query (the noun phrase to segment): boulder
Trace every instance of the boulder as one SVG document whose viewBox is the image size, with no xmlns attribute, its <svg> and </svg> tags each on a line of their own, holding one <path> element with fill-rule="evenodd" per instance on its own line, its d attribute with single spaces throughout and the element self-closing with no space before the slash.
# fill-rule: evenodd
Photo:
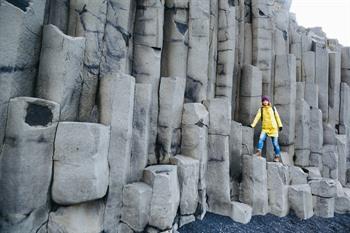
<svg viewBox="0 0 350 233">
<path fill-rule="evenodd" d="M 268 162 L 267 165 L 267 174 L 268 196 L 270 209 L 270 213 L 277 216 L 282 217 L 286 216 L 289 213 L 288 194 L 289 176 L 288 167 L 280 163 Z"/>
<path fill-rule="evenodd" d="M 191 215 L 187 216 L 181 216 L 179 222 L 179 226 L 181 229 L 181 227 L 190 223 L 196 221 L 196 219 L 194 215 Z"/>
<path fill-rule="evenodd" d="M 293 166 L 289 166 L 289 172 L 290 184 L 293 185 L 307 184 L 307 182 L 308 174 L 303 171 L 304 170 L 299 167 Z"/>
<path fill-rule="evenodd" d="M 239 223 L 246 224 L 250 222 L 252 215 L 252 207 L 246 204 L 238 202 L 233 201 L 233 202 L 226 203 L 222 203 L 217 205 L 213 208 L 212 207 L 210 211 L 216 214 L 217 214 L 229 217 L 234 221 Z"/>
<path fill-rule="evenodd" d="M 269 210 L 268 205 L 268 198 L 267 177 L 266 160 L 263 158 L 258 158 L 257 156 L 243 155 L 243 170 L 241 188 L 240 197 L 240 201 L 249 205 L 252 206 L 253 211 L 253 215 L 263 215 L 267 214 Z"/>
<path fill-rule="evenodd" d="M 322 177 L 320 171 L 318 167 L 306 167 L 303 169 L 307 170 L 308 174 L 308 180 L 319 179 Z"/>
<path fill-rule="evenodd" d="M 313 210 L 313 203 L 310 186 L 306 184 L 301 184 L 303 185 L 293 185 L 289 186 L 288 194 L 290 207 L 300 219 L 307 219 L 312 217 L 314 213 Z"/>
<path fill-rule="evenodd" d="M 55 212 L 51 212 L 49 216 L 48 226 L 47 233 L 55 233 L 59 232 L 64 233 L 74 233 L 78 232 L 91 233 L 98 233 L 103 231 L 103 214 L 104 206 L 103 201 L 99 200 L 100 201 L 89 202 L 81 204 L 71 206 L 63 207 L 59 207 Z"/>
<path fill-rule="evenodd" d="M 198 203 L 198 193 L 199 171 L 199 161 L 187 156 L 180 155 L 176 155 L 176 156 L 170 159 L 171 164 L 176 165 L 178 170 L 178 176 L 180 188 L 180 215 L 191 215 L 195 213 Z"/>
<path fill-rule="evenodd" d="M 180 191 L 178 178 L 177 173 L 177 167 L 174 165 L 155 165 L 147 167 L 144 171 L 144 176 L 143 178 L 144 182 L 151 186 L 153 190 L 150 205 L 149 225 L 157 228 L 161 230 L 171 229 L 178 209 L 180 201 Z"/>
<path fill-rule="evenodd" d="M 89 201 L 101 198 L 106 194 L 108 186 L 109 170 L 107 156 L 108 158 L 108 151 L 110 130 L 109 127 L 100 124 L 73 122 L 62 122 L 58 124 L 55 143 L 54 158 L 54 168 L 52 190 L 52 198 L 57 204 L 68 205 L 75 204 Z"/>
<path fill-rule="evenodd" d="M 123 206 L 122 210 L 121 221 L 131 228 L 133 230 L 137 232 L 142 232 L 147 225 L 149 221 L 150 213 L 150 204 L 152 196 L 152 188 L 148 185 L 141 182 L 136 182 L 138 183 L 133 183 L 125 185 L 123 189 Z"/>
<path fill-rule="evenodd" d="M 342 196 L 336 197 L 335 202 L 335 212 L 341 214 L 345 214 L 350 212 L 350 189 L 348 188 L 343 188 L 344 192 Z"/>
<path fill-rule="evenodd" d="M 312 194 L 315 195 L 322 197 L 329 198 L 336 197 L 337 193 L 337 184 L 334 180 L 326 178 L 321 178 L 323 179 L 312 180 L 309 182 L 309 186 L 310 184 Z"/>
<path fill-rule="evenodd" d="M 317 216 L 325 218 L 332 218 L 334 217 L 335 203 L 335 198 L 325 198 L 317 196 L 316 197 L 316 204 L 314 207 L 314 214 Z"/>
</svg>

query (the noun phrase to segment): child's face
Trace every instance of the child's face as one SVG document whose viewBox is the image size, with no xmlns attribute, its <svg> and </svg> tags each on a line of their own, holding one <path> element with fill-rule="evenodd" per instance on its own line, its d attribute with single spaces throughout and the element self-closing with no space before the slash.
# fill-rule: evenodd
<svg viewBox="0 0 350 233">
<path fill-rule="evenodd" d="M 266 100 L 265 100 L 261 103 L 265 106 L 266 106 L 270 103 Z"/>
</svg>

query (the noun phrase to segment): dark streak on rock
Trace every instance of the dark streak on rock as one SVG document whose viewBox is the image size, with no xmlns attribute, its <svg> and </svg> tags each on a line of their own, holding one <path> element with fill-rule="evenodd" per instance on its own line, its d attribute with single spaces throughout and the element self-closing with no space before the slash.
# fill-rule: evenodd
<svg viewBox="0 0 350 233">
<path fill-rule="evenodd" d="M 0 69 L 0 73 L 10 73 L 14 72 L 23 71 L 27 69 L 28 68 L 15 66 L 14 67 L 12 66 L 1 66 Z"/>
</svg>

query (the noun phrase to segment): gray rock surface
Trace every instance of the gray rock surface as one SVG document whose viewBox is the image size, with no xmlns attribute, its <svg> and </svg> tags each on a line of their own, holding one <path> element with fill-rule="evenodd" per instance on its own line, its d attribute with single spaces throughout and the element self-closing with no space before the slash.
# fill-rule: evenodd
<svg viewBox="0 0 350 233">
<path fill-rule="evenodd" d="M 149 225 L 156 227 L 157 229 L 164 230 L 172 228 L 173 222 L 177 212 L 179 206 L 180 200 L 180 191 L 178 178 L 177 173 L 177 167 L 174 165 L 155 165 L 147 167 L 144 171 L 144 176 L 143 178 L 144 182 L 151 186 L 153 190 L 150 205 Z"/>
<path fill-rule="evenodd" d="M 242 136 L 243 138 L 242 130 L 243 126 L 239 123 L 234 121 L 231 121 L 231 131 L 229 139 L 230 160 L 230 173 L 231 179 L 238 180 L 242 172 Z"/>
<path fill-rule="evenodd" d="M 103 230 L 103 216 L 104 204 L 102 200 L 97 201 L 90 202 L 64 207 L 60 207 L 54 212 L 50 212 L 47 231 L 49 233 L 63 232 L 61 233 L 77 233 L 75 232 L 98 233 Z M 79 221 L 75 220 L 79 219 Z"/>
<path fill-rule="evenodd" d="M 302 184 L 304 185 L 293 185 L 289 186 L 289 188 L 288 192 L 290 208 L 294 211 L 297 216 L 302 219 L 307 219 L 312 217 L 314 213 L 313 210 L 313 204 L 310 186 L 306 184 Z"/>
<path fill-rule="evenodd" d="M 109 127 L 103 125 L 91 123 L 67 122 L 62 122 L 58 124 L 56 135 L 53 160 L 54 160 L 53 169 L 52 198 L 57 204 L 66 205 L 76 204 L 102 198 L 106 194 L 109 180 L 108 153 L 108 149 L 110 138 L 110 131 Z"/>
<path fill-rule="evenodd" d="M 269 210 L 268 205 L 268 191 L 267 179 L 266 160 L 263 158 L 259 158 L 255 156 L 247 155 L 243 155 L 243 169 L 241 189 L 240 197 L 240 201 L 249 205 L 253 207 L 253 215 L 263 215 L 267 214 Z"/>
<path fill-rule="evenodd" d="M 206 204 L 206 184 L 205 175 L 207 170 L 208 150 L 208 136 L 209 114 L 207 110 L 204 105 L 197 103 L 188 103 L 184 105 L 182 119 L 182 133 L 181 150 L 181 154 L 188 156 L 194 159 L 199 160 L 199 185 L 198 183 L 199 200 L 198 211 L 201 218 L 203 218 L 207 209 Z"/>
<path fill-rule="evenodd" d="M 350 211 L 350 189 L 348 188 L 344 188 L 344 192 L 342 196 L 336 197 L 335 202 L 335 212 L 338 213 L 342 214 L 349 213 Z"/>
<path fill-rule="evenodd" d="M 210 0 L 189 0 L 189 10 L 188 37 L 188 45 L 189 45 L 187 61 L 186 86 L 186 90 L 185 95 L 186 102 L 200 102 L 206 99 L 208 84 L 208 62 L 209 53 L 202 53 L 202 51 L 209 51 L 209 37 L 210 15 Z"/>
<path fill-rule="evenodd" d="M 325 198 L 316 196 L 316 204 L 314 208 L 314 214 L 317 216 L 325 218 L 330 218 L 334 217 L 335 202 L 335 198 Z"/>
<path fill-rule="evenodd" d="M 39 70 L 37 81 L 36 92 L 37 97 L 57 102 L 60 106 L 61 111 L 60 116 L 60 121 L 73 121 L 77 120 L 79 109 L 79 104 L 81 91 L 82 81 L 81 73 L 83 66 L 85 43 L 85 39 L 81 37 L 74 38 L 65 35 L 56 27 L 52 25 L 45 25 L 43 29 L 43 37 Z M 57 64 L 61 64 L 58 67 Z"/>
<path fill-rule="evenodd" d="M 134 32 L 134 45 L 132 51 L 132 55 L 130 59 L 132 62 L 132 75 L 135 77 L 136 83 L 144 83 L 151 84 L 152 88 L 151 110 L 150 121 L 150 132 L 148 150 L 149 164 L 153 164 L 157 163 L 156 154 L 156 145 L 158 117 L 159 100 L 158 96 L 161 73 L 161 58 L 163 35 L 164 11 L 164 1 L 150 0 L 144 1 L 122 1 L 126 3 L 130 10 L 128 20 L 128 24 L 134 24 L 135 25 Z M 136 9 L 135 24 L 132 18 L 133 17 L 132 10 Z M 131 40 L 133 37 L 130 36 L 126 42 Z M 117 47 L 115 51 L 120 51 Z M 134 3 L 137 6 L 133 6 Z M 123 35 L 124 37 L 128 35 Z"/>
<path fill-rule="evenodd" d="M 321 178 L 323 179 L 312 180 L 309 182 L 309 186 L 310 184 L 312 194 L 315 195 L 322 197 L 329 198 L 336 197 L 337 193 L 337 185 L 335 181 L 331 179 L 325 178 Z"/>
<path fill-rule="evenodd" d="M 215 96 L 220 97 L 227 98 L 231 103 L 232 97 L 233 76 L 234 68 L 235 39 L 235 8 L 233 4 L 226 0 L 218 0 L 218 22 L 217 29 L 218 27 L 217 42 L 217 58 L 216 81 Z M 215 2 L 214 0 L 209 2 Z"/>
<path fill-rule="evenodd" d="M 176 165 L 178 170 L 178 175 L 180 191 L 180 214 L 186 216 L 194 214 L 197 208 L 198 204 L 198 194 L 199 172 L 199 161 L 187 156 L 180 155 L 176 155 L 176 156 L 170 159 L 171 164 Z"/>
<path fill-rule="evenodd" d="M 143 231 L 149 221 L 150 215 L 150 204 L 152 196 L 152 188 L 148 185 L 141 182 L 136 182 L 138 183 L 133 183 L 125 185 L 123 189 L 123 205 L 122 210 L 121 221 L 123 222 L 133 230 L 137 232 Z"/>
<path fill-rule="evenodd" d="M 51 184 L 53 155 L 54 149 L 54 142 L 59 114 L 60 109 L 58 104 L 53 102 L 35 98 L 23 97 L 19 97 L 10 100 L 8 112 L 8 119 L 6 127 L 5 139 L 1 153 L 0 180 L 0 227 L 2 232 L 35 232 L 39 229 L 41 225 L 47 221 L 49 211 L 48 206 L 50 199 L 49 189 Z"/>
<path fill-rule="evenodd" d="M 70 0 L 68 3 L 69 13 L 68 34 L 72 36 L 78 36 L 86 38 L 82 74 L 82 82 L 78 117 L 80 121 L 87 121 L 91 122 L 93 119 L 93 109 L 95 105 L 95 102 L 98 85 L 98 80 L 100 75 L 101 63 L 103 49 L 103 44 L 106 38 L 104 33 L 108 31 L 110 19 L 107 22 L 107 9 L 109 6 L 105 0 Z"/>
<path fill-rule="evenodd" d="M 338 179 L 338 156 L 337 147 L 332 145 L 327 145 L 323 147 L 322 162 L 323 166 L 322 171 L 322 176 L 328 178 L 334 179 Z"/>
<path fill-rule="evenodd" d="M 211 208 L 218 209 L 215 206 L 221 203 L 230 203 L 230 187 L 229 164 L 229 137 L 220 135 L 209 135 L 208 161 L 206 177 L 208 203 L 209 211 Z M 216 181 L 220 180 L 220 182 Z"/>
<path fill-rule="evenodd" d="M 287 215 L 289 211 L 288 196 L 289 175 L 288 167 L 283 165 L 280 163 L 267 162 L 267 174 L 268 196 L 270 209 L 270 213 L 280 217 L 283 217 Z"/>
<path fill-rule="evenodd" d="M 296 67 L 294 55 L 280 55 L 276 57 L 275 72 L 274 93 L 275 105 L 278 110 L 280 116 L 283 120 L 283 131 L 280 132 L 279 136 L 279 140 L 280 144 L 285 146 L 289 145 L 294 144 L 295 132 L 295 122 L 296 105 L 295 107 L 296 99 L 296 92 L 295 67 Z"/>
<path fill-rule="evenodd" d="M 164 77 L 186 77 L 187 68 L 188 40 L 188 0 L 184 1 L 178 1 L 168 0 L 165 1 L 164 22 L 164 36 L 163 51 L 161 69 L 161 75 Z"/>
<path fill-rule="evenodd" d="M 240 84 L 240 94 L 239 113 L 240 119 L 239 119 L 242 124 L 249 125 L 253 121 L 257 111 L 260 107 L 261 103 L 262 89 L 262 73 L 257 67 L 250 65 L 245 65 L 242 69 L 242 76 Z"/>
<path fill-rule="evenodd" d="M 168 77 L 162 77 L 160 82 L 159 95 L 160 100 L 159 103 L 158 128 L 157 141 L 157 145 L 159 148 L 157 152 L 158 153 L 157 158 L 158 162 L 163 163 L 168 163 L 170 158 L 178 153 L 180 149 L 181 135 L 180 126 L 181 128 L 182 113 L 184 101 L 184 97 L 186 81 L 184 78 L 174 77 L 176 78 Z"/>
<path fill-rule="evenodd" d="M 347 182 L 346 172 L 347 170 L 347 155 L 348 151 L 347 142 L 347 136 L 345 135 L 336 135 L 336 139 L 338 156 L 338 179 L 343 186 L 345 186 Z"/>
<path fill-rule="evenodd" d="M 216 98 L 214 99 L 208 100 L 205 104 L 208 110 L 210 116 L 209 125 L 209 134 L 214 134 L 223 135 L 227 136 L 230 135 L 231 113 L 231 108 L 230 103 L 228 99 L 220 98 Z"/>
<path fill-rule="evenodd" d="M 147 166 L 148 162 L 148 155 L 150 132 L 150 124 L 152 96 L 152 85 L 148 84 L 137 83 L 135 86 L 134 107 L 133 117 L 132 140 L 131 154 L 130 165 L 130 181 L 132 182 L 141 181 L 143 174 L 143 169 Z"/>
<path fill-rule="evenodd" d="M 327 121 L 328 119 L 328 97 L 329 75 L 329 58 L 327 48 L 326 48 L 320 43 L 316 43 L 315 46 L 315 61 L 316 73 L 315 71 L 316 82 L 319 86 L 320 91 L 319 92 L 319 107 L 322 111 L 322 117 L 323 121 Z"/>
<path fill-rule="evenodd" d="M 115 232 L 111 229 L 116 229 L 121 215 L 122 199 L 122 191 L 123 185 L 127 183 L 130 167 L 130 163 L 132 139 L 132 128 L 134 101 L 134 92 L 135 82 L 133 77 L 119 73 L 110 74 L 102 78 L 100 85 L 100 122 L 106 125 L 110 125 L 110 140 L 108 152 L 108 162 L 110 170 L 108 195 L 106 203 L 104 223 L 104 228 L 106 231 Z"/>
<path fill-rule="evenodd" d="M 0 50 L 2 51 L 0 57 L 0 84 L 1 88 L 0 97 L 0 141 L 2 142 L 4 138 L 8 108 L 10 98 L 21 96 L 33 96 L 35 77 L 36 79 L 42 38 L 42 26 L 44 22 L 45 4 L 46 0 L 32 0 L 29 5 L 26 0 L 22 5 L 26 6 L 21 8 L 16 6 L 16 2 L 20 5 L 19 1 L 0 1 L 0 27 L 2 32 L 0 36 Z"/>
<path fill-rule="evenodd" d="M 299 167 L 295 166 L 289 166 L 289 175 L 290 181 L 289 181 L 291 185 L 294 185 L 307 184 L 307 182 L 308 174 L 303 171 L 304 170 Z"/>
<path fill-rule="evenodd" d="M 107 3 L 106 9 L 106 22 L 104 30 L 104 40 L 102 44 L 102 57 L 100 67 L 100 72 L 102 77 L 110 73 L 120 72 L 124 73 L 130 73 L 130 66 L 129 55 L 133 44 L 131 38 L 133 30 L 133 19 L 135 15 L 135 1 L 125 0 L 112 0 Z"/>
</svg>

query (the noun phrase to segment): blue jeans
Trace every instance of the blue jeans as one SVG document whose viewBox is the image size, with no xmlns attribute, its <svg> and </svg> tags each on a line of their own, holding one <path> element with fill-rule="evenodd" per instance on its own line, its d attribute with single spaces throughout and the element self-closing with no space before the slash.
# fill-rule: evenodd
<svg viewBox="0 0 350 233">
<path fill-rule="evenodd" d="M 276 157 L 280 157 L 280 149 L 278 141 L 278 137 L 271 137 L 273 146 L 274 148 L 274 150 Z M 261 132 L 259 140 L 257 149 L 261 151 L 262 151 L 263 147 L 264 147 L 264 143 L 267 137 L 267 134 L 265 132 Z"/>
</svg>

